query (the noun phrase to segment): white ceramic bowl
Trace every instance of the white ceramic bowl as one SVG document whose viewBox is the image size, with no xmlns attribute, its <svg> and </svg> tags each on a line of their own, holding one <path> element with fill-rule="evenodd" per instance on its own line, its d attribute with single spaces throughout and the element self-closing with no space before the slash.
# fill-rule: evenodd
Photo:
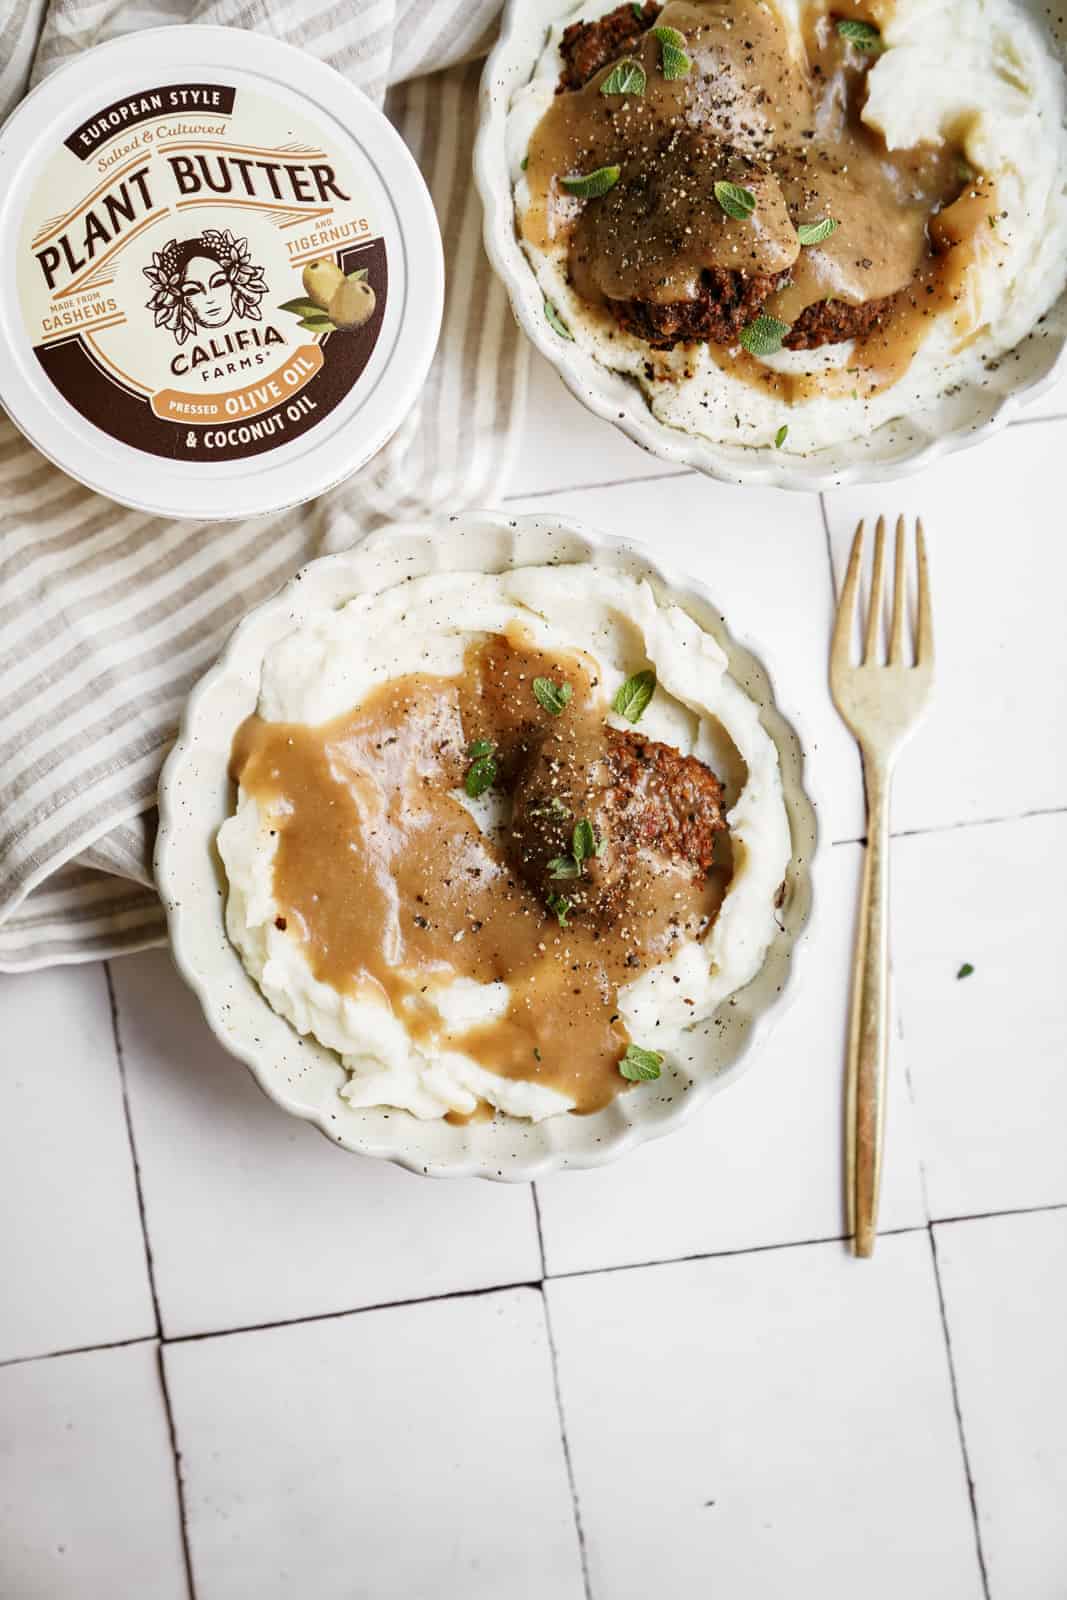
<svg viewBox="0 0 1067 1600">
<path fill-rule="evenodd" d="M 499 40 L 486 64 L 481 85 L 480 129 L 475 152 L 475 176 L 484 204 L 486 249 L 509 294 L 516 318 L 536 348 L 552 363 L 571 392 L 595 414 L 615 424 L 636 443 L 654 455 L 723 481 L 817 492 L 849 484 L 886 481 L 915 473 L 943 456 L 986 439 L 1013 420 L 1067 371 L 1067 292 L 1060 299 L 1041 326 L 989 373 L 983 386 L 967 385 L 944 397 L 921 424 L 904 417 L 883 426 L 867 437 L 798 457 L 774 450 L 721 445 L 694 437 L 657 420 L 635 381 L 602 366 L 578 345 L 559 338 L 545 320 L 543 293 L 517 238 L 511 180 L 507 160 L 506 121 L 514 94 L 530 81 L 552 25 L 565 10 L 564 0 L 508 0 Z M 1061 60 L 1067 52 L 1067 13 L 1037 0 L 1019 0 L 1042 24 Z"/>
<path fill-rule="evenodd" d="M 159 794 L 160 824 L 155 865 L 177 966 L 200 998 L 207 1020 L 225 1047 L 248 1065 L 262 1089 L 284 1109 L 313 1123 L 344 1148 L 389 1159 L 418 1173 L 529 1180 L 555 1168 L 597 1166 L 643 1141 L 677 1128 L 694 1106 L 734 1079 L 794 987 L 794 943 L 808 921 L 812 902 L 811 867 L 817 832 L 814 809 L 803 788 L 803 757 L 799 737 L 775 704 L 768 672 L 752 652 L 731 638 L 704 587 L 662 569 L 644 550 L 557 518 L 474 513 L 430 525 L 398 527 L 372 537 L 351 551 L 316 561 L 239 625 L 222 656 L 191 694 L 176 745 L 163 770 Z M 778 751 L 794 847 L 780 927 L 759 976 L 687 1036 L 687 1055 L 698 1038 L 702 1064 L 692 1077 L 668 1056 L 663 1078 L 618 1097 L 608 1108 L 589 1116 L 562 1115 L 535 1125 L 502 1116 L 464 1126 L 419 1120 L 403 1110 L 351 1108 L 337 1093 L 347 1077 L 336 1054 L 297 1033 L 264 999 L 227 938 L 224 923 L 225 878 L 215 845 L 216 832 L 234 805 L 227 769 L 233 733 L 256 704 L 262 661 L 269 646 L 318 611 L 339 607 L 359 592 L 376 592 L 432 571 L 502 571 L 547 562 L 584 562 L 649 579 L 660 598 L 682 605 L 726 649 L 731 674 L 762 707 L 762 719 Z"/>
</svg>

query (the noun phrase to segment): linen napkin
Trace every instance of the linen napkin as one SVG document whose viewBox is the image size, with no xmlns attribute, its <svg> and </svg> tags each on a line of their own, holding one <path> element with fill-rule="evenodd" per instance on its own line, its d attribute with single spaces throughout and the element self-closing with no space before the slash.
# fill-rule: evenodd
<svg viewBox="0 0 1067 1600">
<path fill-rule="evenodd" d="M 0 27 L 0 116 L 8 113 L 24 92 L 71 56 L 120 33 L 169 23 L 210 23 L 261 31 L 319 56 L 384 107 L 416 157 L 430 188 L 443 232 L 447 275 L 444 323 L 436 360 L 419 405 L 390 444 L 362 473 L 318 501 L 274 517 L 227 524 L 174 522 L 125 509 L 81 487 L 43 459 L 0 413 L 0 972 L 99 958 L 165 942 L 164 920 L 150 877 L 157 777 L 190 687 L 214 659 L 235 623 L 310 558 L 350 545 L 384 522 L 492 503 L 508 465 L 525 392 L 527 354 L 481 246 L 481 210 L 470 172 L 481 55 L 493 27 L 500 0 L 14 0 Z"/>
</svg>

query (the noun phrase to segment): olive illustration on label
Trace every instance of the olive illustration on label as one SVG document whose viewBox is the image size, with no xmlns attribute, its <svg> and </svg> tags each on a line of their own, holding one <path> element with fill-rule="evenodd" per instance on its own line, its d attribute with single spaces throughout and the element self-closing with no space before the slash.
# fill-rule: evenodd
<svg viewBox="0 0 1067 1600">
<path fill-rule="evenodd" d="M 323 311 L 327 310 L 335 293 L 344 282 L 344 275 L 332 259 L 324 258 L 310 263 L 303 270 L 302 281 L 305 292 L 314 305 Z"/>
<path fill-rule="evenodd" d="M 332 260 L 324 258 L 308 264 L 303 271 L 302 280 L 306 295 L 283 303 L 278 309 L 298 317 L 300 327 L 314 333 L 354 331 L 366 325 L 376 309 L 376 294 L 369 282 L 367 268 L 361 268 L 345 276 Z"/>
<path fill-rule="evenodd" d="M 374 289 L 364 280 L 354 276 L 344 280 L 337 288 L 329 303 L 328 313 L 336 328 L 354 328 L 363 326 L 373 314 L 376 304 Z"/>
</svg>

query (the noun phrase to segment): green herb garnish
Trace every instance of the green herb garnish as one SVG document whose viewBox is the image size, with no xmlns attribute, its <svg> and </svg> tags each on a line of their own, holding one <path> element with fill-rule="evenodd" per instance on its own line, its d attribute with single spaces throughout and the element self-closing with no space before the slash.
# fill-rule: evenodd
<svg viewBox="0 0 1067 1600">
<path fill-rule="evenodd" d="M 739 333 L 740 342 L 745 349 L 755 356 L 767 356 L 775 354 L 781 350 L 784 338 L 791 326 L 769 315 L 761 315 Z"/>
<path fill-rule="evenodd" d="M 776 433 L 774 443 L 776 449 L 780 450 L 786 441 L 789 431 L 789 425 L 782 425 Z"/>
<path fill-rule="evenodd" d="M 520 166 L 520 170 L 524 172 L 528 169 L 529 161 L 529 157 L 527 153 L 522 159 Z"/>
<path fill-rule="evenodd" d="M 614 187 L 620 176 L 621 168 L 617 165 L 600 168 L 588 174 L 564 177 L 560 180 L 563 188 L 570 194 L 579 198 L 588 199 L 601 197 Z"/>
<path fill-rule="evenodd" d="M 957 973 L 957 980 L 963 979 L 972 975 L 975 970 L 974 966 L 968 962 L 962 964 Z"/>
<path fill-rule="evenodd" d="M 533 694 L 539 705 L 552 716 L 559 716 L 573 696 L 572 686 L 565 682 L 558 684 L 549 678 L 539 677 L 533 680 Z"/>
<path fill-rule="evenodd" d="M 579 878 L 581 871 L 579 863 L 570 856 L 561 856 L 548 861 L 549 876 L 554 880 Z"/>
<path fill-rule="evenodd" d="M 544 304 L 546 319 L 551 327 L 558 335 L 567 340 L 573 342 L 574 337 L 569 328 L 562 319 L 558 311 L 552 302 L 546 298 Z"/>
<path fill-rule="evenodd" d="M 636 2 L 637 0 L 632 0 L 631 9 L 636 19 L 641 22 L 645 22 L 644 5 Z"/>
<path fill-rule="evenodd" d="M 655 671 L 649 669 L 633 675 L 627 679 L 617 692 L 612 702 L 612 708 L 616 713 L 636 725 L 647 708 L 656 690 L 657 682 Z"/>
<path fill-rule="evenodd" d="M 839 35 L 865 54 L 880 54 L 884 48 L 882 36 L 878 28 L 869 23 L 855 19 L 839 19 L 836 25 Z"/>
<path fill-rule="evenodd" d="M 567 918 L 573 903 L 565 896 L 552 894 L 547 897 L 547 907 L 556 917 L 560 927 L 564 929 L 568 926 Z"/>
<path fill-rule="evenodd" d="M 479 740 L 469 746 L 467 753 L 472 762 L 465 777 L 464 788 L 470 798 L 477 799 L 491 788 L 497 778 L 497 765 L 494 755 L 495 745 L 489 740 Z"/>
<path fill-rule="evenodd" d="M 661 46 L 661 68 L 664 78 L 671 80 L 679 79 L 688 75 L 692 64 L 686 50 L 686 40 L 681 33 L 671 27 L 656 27 L 651 30 Z"/>
<path fill-rule="evenodd" d="M 552 879 L 574 879 L 582 876 L 582 865 L 585 860 L 600 856 L 605 848 L 604 840 L 597 841 L 595 832 L 589 820 L 583 818 L 576 823 L 572 836 L 572 851 L 570 855 L 557 857 L 549 861 L 548 869 Z"/>
<path fill-rule="evenodd" d="M 592 824 L 586 819 L 581 819 L 575 826 L 572 837 L 572 852 L 575 861 L 580 868 L 583 861 L 602 852 L 603 845 L 598 846 Z"/>
<path fill-rule="evenodd" d="M 811 224 L 802 224 L 797 227 L 797 235 L 799 243 L 803 247 L 816 246 L 826 241 L 835 233 L 840 225 L 835 219 L 825 218 L 818 222 Z"/>
<path fill-rule="evenodd" d="M 756 196 L 748 189 L 729 181 L 716 181 L 713 191 L 715 198 L 723 211 L 731 218 L 741 221 L 747 220 L 756 209 Z"/>
<path fill-rule="evenodd" d="M 600 88 L 600 94 L 607 96 L 642 96 L 646 90 L 647 78 L 643 66 L 635 60 L 628 58 L 616 63 Z"/>
<path fill-rule="evenodd" d="M 659 1078 L 663 1057 L 658 1052 L 647 1050 L 632 1043 L 627 1046 L 626 1051 L 619 1064 L 619 1070 L 622 1076 L 630 1081 L 651 1081 Z"/>
</svg>

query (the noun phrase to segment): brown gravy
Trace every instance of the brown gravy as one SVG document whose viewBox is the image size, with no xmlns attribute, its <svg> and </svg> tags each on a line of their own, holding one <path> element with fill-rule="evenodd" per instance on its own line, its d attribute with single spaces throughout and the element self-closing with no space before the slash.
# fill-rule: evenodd
<svg viewBox="0 0 1067 1600">
<path fill-rule="evenodd" d="M 763 313 L 792 325 L 808 307 L 829 299 L 855 305 L 900 296 L 889 322 L 857 342 L 848 369 L 777 375 L 739 347 L 709 346 L 717 365 L 791 403 L 819 394 L 876 394 L 902 376 L 935 315 L 958 304 L 960 338 L 975 330 L 977 313 L 965 294 L 967 273 L 978 252 L 996 244 L 989 227 L 996 201 L 991 184 L 969 178 L 958 149 L 950 144 L 889 151 L 879 133 L 862 123 L 867 67 L 838 35 L 831 5 L 812 7 L 806 22 L 804 55 L 799 60 L 780 16 L 765 0 L 669 0 L 656 23 L 682 32 L 693 68 L 679 80 L 662 76 L 659 40 L 649 31 L 626 53 L 645 68 L 646 92 L 626 98 L 601 94 L 610 64 L 580 90 L 559 93 L 530 139 L 527 173 L 531 202 L 523 222 L 524 236 L 539 249 L 565 239 L 574 290 L 593 308 L 631 299 L 663 304 L 697 298 L 704 269 L 737 269 L 750 275 L 789 272 L 789 280 L 767 302 Z M 622 168 L 619 182 L 603 198 L 581 202 L 561 189 L 561 178 L 614 164 Z M 745 221 L 728 217 L 713 196 L 714 180 L 737 182 L 754 193 L 757 208 Z M 800 248 L 795 227 L 829 218 L 840 226 L 822 245 Z M 883 23 L 890 7 L 877 1 L 859 9 L 871 23 Z"/>
<path fill-rule="evenodd" d="M 484 835 L 452 791 L 464 781 L 472 742 L 490 738 L 497 748 L 498 788 L 506 792 L 528 749 L 543 742 L 564 771 L 582 771 L 600 740 L 607 703 L 588 657 L 541 653 L 518 631 L 469 647 L 463 672 L 455 678 L 416 674 L 390 681 L 338 719 L 318 727 L 247 719 L 234 739 L 230 774 L 268 812 L 278 836 L 272 883 L 286 933 L 299 940 L 314 976 L 347 994 L 386 1000 L 415 1039 L 459 1050 L 500 1075 L 546 1084 L 570 1096 L 582 1113 L 599 1109 L 627 1086 L 617 1067 L 630 1040 L 617 1009 L 617 990 L 668 956 L 678 939 L 702 935 L 714 920 L 728 881 L 728 869 L 716 867 L 702 883 L 666 864 L 634 876 L 624 917 L 605 931 L 573 915 L 565 928 L 514 870 L 505 845 Z M 450 1035 L 433 1002 L 434 992 L 458 978 L 509 984 L 509 1003 L 499 1020 Z M 539 676 L 570 684 L 574 696 L 555 718 L 536 701 L 531 684 Z M 634 1041 L 655 1049 L 655 1038 Z"/>
</svg>

